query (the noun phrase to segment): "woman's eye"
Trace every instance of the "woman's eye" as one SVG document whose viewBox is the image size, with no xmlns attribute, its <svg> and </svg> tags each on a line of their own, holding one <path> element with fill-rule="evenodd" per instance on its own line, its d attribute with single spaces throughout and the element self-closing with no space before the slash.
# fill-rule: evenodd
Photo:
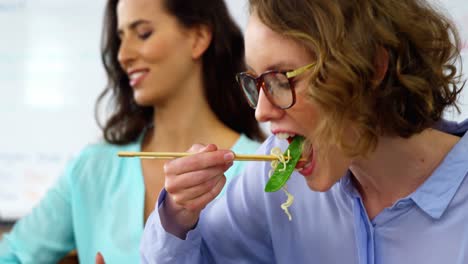
<svg viewBox="0 0 468 264">
<path fill-rule="evenodd" d="M 150 37 L 152 33 L 152 31 L 149 31 L 139 34 L 139 38 L 143 40 L 144 40 Z"/>
</svg>

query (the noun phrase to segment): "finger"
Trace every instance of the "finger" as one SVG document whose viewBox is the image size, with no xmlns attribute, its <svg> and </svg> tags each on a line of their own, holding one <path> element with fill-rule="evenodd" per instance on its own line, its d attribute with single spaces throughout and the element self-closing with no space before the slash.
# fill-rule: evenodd
<svg viewBox="0 0 468 264">
<path fill-rule="evenodd" d="M 183 207 L 190 211 L 194 212 L 198 212 L 204 209 L 205 208 L 207 204 L 214 200 L 219 194 L 224 186 L 226 182 L 226 178 L 224 177 L 220 177 L 218 181 L 213 188 L 199 196 L 191 200 L 184 202 Z"/>
<path fill-rule="evenodd" d="M 193 154 L 193 155 L 169 161 L 164 166 L 164 171 L 166 175 L 178 175 L 189 172 L 201 170 L 212 167 L 219 166 L 223 166 L 230 163 L 234 161 L 234 154 L 229 150 L 213 150 L 215 151 L 204 152 Z"/>
<path fill-rule="evenodd" d="M 192 200 L 196 199 L 196 198 L 201 196 L 206 193 L 212 191 L 215 186 L 219 183 L 221 179 L 219 178 L 225 178 L 225 177 L 222 173 L 220 176 L 214 177 L 209 180 L 205 182 L 179 192 L 172 193 L 173 200 L 179 205 L 183 205 Z"/>
<path fill-rule="evenodd" d="M 201 170 L 190 172 L 172 177 L 166 177 L 165 184 L 165 189 L 170 193 L 174 193 L 186 189 L 192 188 L 210 181 L 214 178 L 218 177 L 223 176 L 224 172 L 233 164 L 224 164 L 220 166 L 217 166 Z"/>
<path fill-rule="evenodd" d="M 96 255 L 96 256 L 95 260 L 96 264 L 105 264 L 104 258 L 103 257 L 101 253 L 99 251 Z"/>
</svg>

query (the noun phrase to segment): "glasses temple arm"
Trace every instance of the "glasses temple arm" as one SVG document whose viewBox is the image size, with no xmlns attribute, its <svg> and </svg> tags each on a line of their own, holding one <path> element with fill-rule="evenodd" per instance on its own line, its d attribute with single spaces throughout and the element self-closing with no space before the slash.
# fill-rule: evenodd
<svg viewBox="0 0 468 264">
<path fill-rule="evenodd" d="M 288 72 L 286 72 L 286 77 L 288 78 L 292 78 L 297 76 L 303 73 L 311 68 L 315 65 L 315 63 L 311 63 L 311 64 L 306 65 L 295 70 Z"/>
</svg>

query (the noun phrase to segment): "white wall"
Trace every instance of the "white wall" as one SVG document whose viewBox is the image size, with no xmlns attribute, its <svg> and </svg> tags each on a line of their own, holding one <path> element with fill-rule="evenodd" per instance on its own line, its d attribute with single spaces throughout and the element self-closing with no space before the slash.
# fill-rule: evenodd
<svg viewBox="0 0 468 264">
<path fill-rule="evenodd" d="M 105 76 L 100 62 L 99 47 L 102 16 L 104 0 L 0 0 L 0 118 L 1 122 L 0 153 L 0 218 L 21 216 L 31 208 L 62 171 L 65 163 L 86 144 L 97 140 L 99 132 L 95 124 L 93 113 L 95 99 L 105 84 Z M 468 5 L 465 0 L 445 0 L 440 2 L 446 6 L 463 29 L 463 38 L 468 40 Z M 246 0 L 227 0 L 228 5 L 241 27 L 245 28 L 247 17 Z M 468 87 L 464 94 L 463 115 L 450 117 L 458 120 L 468 117 Z M 465 42 L 464 56 L 467 57 L 468 49 Z"/>
<path fill-rule="evenodd" d="M 431 0 L 436 4 L 442 8 L 453 20 L 455 22 L 459 29 L 462 40 L 462 49 L 463 65 L 464 79 L 467 80 L 468 78 L 468 0 Z M 468 82 L 463 92 L 460 99 L 461 114 L 450 112 L 447 113 L 447 118 L 460 121 L 468 118 Z"/>
</svg>

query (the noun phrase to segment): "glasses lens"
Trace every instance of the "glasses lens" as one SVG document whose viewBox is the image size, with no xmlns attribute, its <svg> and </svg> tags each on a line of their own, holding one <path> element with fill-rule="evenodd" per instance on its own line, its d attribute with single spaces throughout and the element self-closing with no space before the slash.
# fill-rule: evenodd
<svg viewBox="0 0 468 264">
<path fill-rule="evenodd" d="M 257 105 L 259 94 L 255 79 L 247 75 L 240 75 L 239 78 L 240 84 L 250 106 L 255 108 Z"/>
<path fill-rule="evenodd" d="M 290 106 L 293 102 L 293 95 L 291 87 L 288 79 L 285 74 L 281 73 L 272 73 L 264 76 L 264 80 L 265 86 L 267 90 L 271 101 L 277 106 L 281 108 L 286 108 Z"/>
</svg>

